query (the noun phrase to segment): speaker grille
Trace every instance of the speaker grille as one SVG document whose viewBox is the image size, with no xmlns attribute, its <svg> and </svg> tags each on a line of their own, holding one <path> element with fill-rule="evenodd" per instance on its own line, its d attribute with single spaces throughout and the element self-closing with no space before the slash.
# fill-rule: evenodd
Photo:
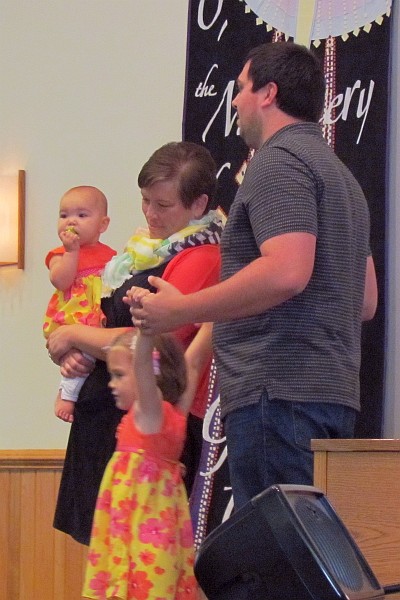
<svg viewBox="0 0 400 600">
<path fill-rule="evenodd" d="M 317 501 L 301 496 L 295 499 L 294 507 L 297 515 L 303 524 L 309 536 L 319 552 L 321 558 L 327 566 L 329 571 L 336 577 L 338 582 L 353 591 L 359 591 L 363 588 L 364 582 L 363 572 L 359 564 L 359 558 L 355 552 L 352 545 L 342 529 L 338 527 L 338 522 L 332 519 Z"/>
</svg>

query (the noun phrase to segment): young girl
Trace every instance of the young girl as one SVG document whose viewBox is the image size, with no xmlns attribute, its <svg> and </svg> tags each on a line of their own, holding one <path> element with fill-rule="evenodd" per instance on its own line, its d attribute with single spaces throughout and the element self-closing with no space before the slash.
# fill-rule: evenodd
<svg viewBox="0 0 400 600">
<path fill-rule="evenodd" d="M 183 350 L 173 337 L 165 335 L 154 338 L 135 330 L 123 334 L 116 338 L 107 353 L 107 366 L 111 376 L 110 386 L 117 406 L 129 412 L 122 419 L 117 432 L 117 447 L 106 469 L 100 489 L 94 518 L 83 597 L 104 600 L 196 600 L 197 586 L 193 572 L 194 553 L 190 515 L 179 460 L 186 434 L 186 417 L 197 383 L 197 378 L 209 354 L 209 331 L 202 332 L 196 337 L 187 351 L 190 379 L 188 387 Z"/>
<path fill-rule="evenodd" d="M 68 191 L 61 197 L 58 222 L 58 234 L 63 245 L 50 251 L 46 257 L 46 264 L 49 269 L 50 280 L 56 289 L 50 300 L 46 311 L 43 328 L 46 339 L 57 328 L 61 325 L 80 323 L 93 326 L 100 326 L 103 315 L 100 307 L 101 289 L 101 274 L 106 263 L 117 253 L 99 241 L 100 235 L 108 229 L 109 221 L 107 214 L 107 199 L 99 189 L 91 186 L 77 186 Z M 60 384 L 60 391 L 55 402 L 55 415 L 65 421 L 71 422 L 73 418 L 74 406 L 85 377 L 63 378 Z"/>
</svg>

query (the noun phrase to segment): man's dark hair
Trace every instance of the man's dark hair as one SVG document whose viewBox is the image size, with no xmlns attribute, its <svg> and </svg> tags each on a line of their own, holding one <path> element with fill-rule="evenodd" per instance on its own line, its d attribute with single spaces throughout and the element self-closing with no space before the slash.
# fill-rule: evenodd
<svg viewBox="0 0 400 600">
<path fill-rule="evenodd" d="M 265 43 L 254 48 L 247 54 L 245 64 L 250 61 L 248 75 L 253 83 L 252 91 L 256 92 L 270 82 L 276 83 L 278 89 L 276 99 L 277 105 L 282 111 L 291 116 L 308 122 L 318 122 L 322 114 L 325 94 L 325 79 L 322 65 L 315 54 L 303 46 L 290 42 L 278 42 L 274 43 Z"/>
</svg>

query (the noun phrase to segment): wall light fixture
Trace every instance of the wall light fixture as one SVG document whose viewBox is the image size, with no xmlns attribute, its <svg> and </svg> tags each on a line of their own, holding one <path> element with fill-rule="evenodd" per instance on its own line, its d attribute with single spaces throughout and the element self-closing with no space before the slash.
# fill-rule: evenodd
<svg viewBox="0 0 400 600">
<path fill-rule="evenodd" d="M 16 175 L 0 175 L 0 267 L 16 265 L 18 269 L 24 269 L 25 249 L 25 171 L 20 169 Z"/>
</svg>

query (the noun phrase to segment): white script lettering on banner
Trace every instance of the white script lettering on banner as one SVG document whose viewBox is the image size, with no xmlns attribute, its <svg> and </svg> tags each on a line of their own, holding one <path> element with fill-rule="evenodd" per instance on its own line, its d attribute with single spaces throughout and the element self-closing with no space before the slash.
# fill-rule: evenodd
<svg viewBox="0 0 400 600">
<path fill-rule="evenodd" d="M 208 80 L 214 68 L 218 68 L 218 64 L 213 64 L 208 73 L 206 77 L 204 82 L 200 82 L 197 87 L 195 93 L 195 97 L 215 96 L 217 93 L 214 89 L 214 84 L 208 85 Z"/>
<path fill-rule="evenodd" d="M 361 81 L 357 80 L 352 87 L 347 87 L 345 93 L 340 93 L 334 97 L 323 114 L 322 122 L 327 125 L 335 123 L 340 119 L 346 121 L 349 115 L 350 110 L 355 108 L 357 120 L 362 118 L 360 129 L 356 142 L 357 145 L 360 141 L 370 107 L 374 88 L 374 80 L 370 81 L 366 96 L 366 88 L 361 88 Z M 230 80 L 223 93 L 223 96 L 216 109 L 211 116 L 202 134 L 202 140 L 205 144 L 208 133 L 221 110 L 225 110 L 225 126 L 223 134 L 225 138 L 229 135 L 236 119 L 236 111 L 232 116 L 232 101 L 234 96 L 235 80 Z M 214 68 L 218 69 L 218 64 L 213 64 L 204 81 L 199 83 L 196 89 L 195 97 L 209 97 L 218 95 L 214 84 L 208 84 L 209 77 Z M 332 118 L 333 111 L 339 107 L 343 108 L 336 117 Z M 356 90 L 360 90 L 358 96 L 358 102 L 356 102 Z"/>
<path fill-rule="evenodd" d="M 197 22 L 199 26 L 202 30 L 207 30 L 211 28 L 216 22 L 221 13 L 222 8 L 224 0 L 219 0 L 216 9 L 214 16 L 211 21 L 207 26 L 204 19 L 204 7 L 207 0 L 200 0 L 198 8 L 197 18 Z M 221 28 L 218 36 L 218 40 L 221 38 L 222 34 L 226 28 L 228 23 L 225 19 Z"/>
<path fill-rule="evenodd" d="M 368 95 L 364 106 L 365 88 L 361 89 L 361 81 L 357 80 L 352 87 L 347 87 L 344 94 L 339 94 L 333 98 L 323 115 L 323 123 L 328 125 L 335 123 L 340 119 L 346 121 L 348 116 L 351 103 L 356 90 L 360 89 L 358 100 L 356 115 L 358 119 L 363 117 L 362 123 L 356 143 L 359 143 L 369 110 L 375 83 L 372 79 L 369 84 Z M 334 120 L 331 117 L 333 110 L 341 106 L 343 107 L 341 111 Z"/>
<path fill-rule="evenodd" d="M 237 114 L 235 111 L 232 117 L 232 100 L 234 95 L 235 81 L 231 79 L 226 87 L 224 93 L 220 102 L 217 108 L 211 117 L 206 127 L 203 132 L 202 137 L 203 142 L 206 142 L 207 135 L 210 130 L 212 125 L 220 111 L 225 108 L 225 124 L 224 137 L 228 137 L 236 119 Z"/>
<path fill-rule="evenodd" d="M 210 405 L 206 412 L 203 422 L 203 439 L 209 443 L 219 445 L 224 444 L 224 447 L 217 461 L 210 470 L 204 472 L 200 471 L 200 477 L 210 477 L 218 471 L 226 460 L 227 456 L 226 437 L 222 435 L 218 437 L 214 437 L 212 431 L 212 423 L 215 418 L 216 412 L 219 406 L 220 396 L 218 395 L 214 401 Z M 231 494 L 222 517 L 221 523 L 224 522 L 232 514 L 233 508 L 233 496 Z M 229 486 L 224 486 L 224 491 L 229 491 L 233 488 Z"/>
</svg>

